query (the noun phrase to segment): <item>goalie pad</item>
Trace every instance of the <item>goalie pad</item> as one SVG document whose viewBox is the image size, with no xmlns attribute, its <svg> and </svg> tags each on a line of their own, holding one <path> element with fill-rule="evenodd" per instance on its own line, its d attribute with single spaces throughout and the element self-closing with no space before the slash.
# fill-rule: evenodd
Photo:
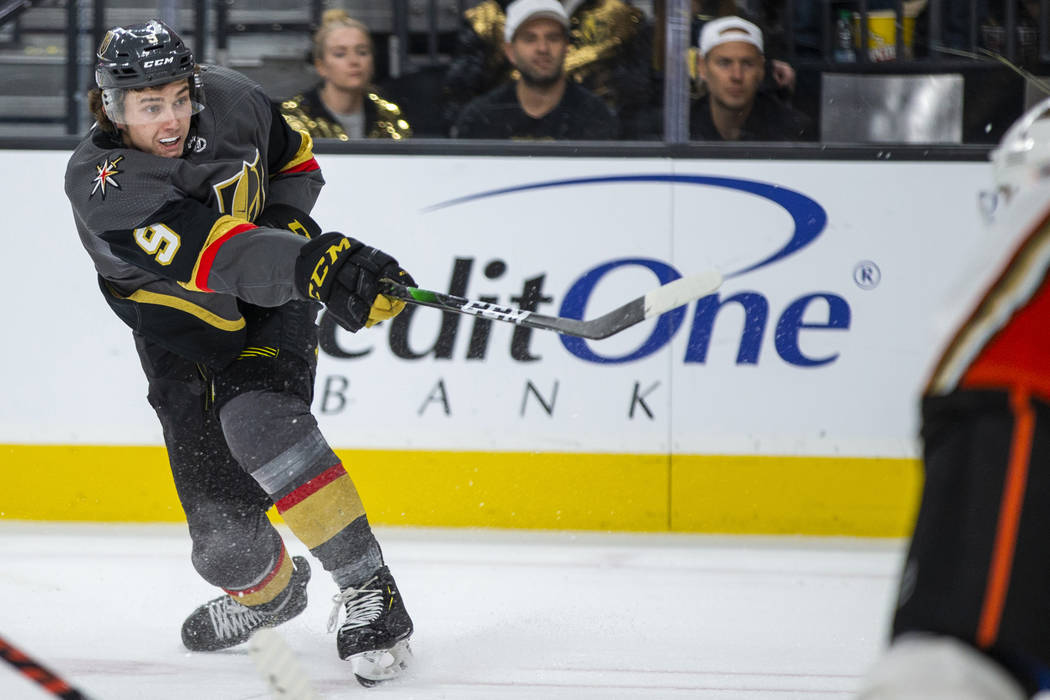
<svg viewBox="0 0 1050 700">
<path fill-rule="evenodd" d="M 1031 690 L 1041 685 L 1039 678 L 1050 664 L 1050 593 L 1050 508 L 1050 469 L 1050 406 L 1020 390 L 970 390 L 925 399 L 923 406 L 925 485 L 922 503 L 906 561 L 893 626 L 894 638 L 914 631 L 941 634 L 959 638 L 1003 663 Z"/>
<path fill-rule="evenodd" d="M 872 669 L 865 679 L 856 700 L 1025 700 L 1029 696 L 1008 672 L 988 657 L 961 641 L 947 637 L 937 637 L 922 635 L 908 635 L 897 640 Z"/>
</svg>

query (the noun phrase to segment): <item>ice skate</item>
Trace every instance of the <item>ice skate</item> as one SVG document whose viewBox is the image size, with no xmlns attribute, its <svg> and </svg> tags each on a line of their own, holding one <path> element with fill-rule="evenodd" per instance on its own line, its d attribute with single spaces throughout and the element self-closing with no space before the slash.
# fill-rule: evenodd
<svg viewBox="0 0 1050 700">
<path fill-rule="evenodd" d="M 306 587 L 311 575 L 309 564 L 305 558 L 297 556 L 292 558 L 294 570 L 286 591 L 276 600 L 261 606 L 250 607 L 240 604 L 228 595 L 223 595 L 197 608 L 185 621 L 182 628 L 182 641 L 190 651 L 214 651 L 231 647 L 245 642 L 257 630 L 264 627 L 273 627 L 288 621 L 302 612 L 307 604 L 307 592 Z"/>
<path fill-rule="evenodd" d="M 334 597 L 335 606 L 329 619 L 329 631 L 337 631 L 337 649 L 340 658 L 349 660 L 357 680 L 366 687 L 397 677 L 406 669 L 411 656 L 408 640 L 413 631 L 413 625 L 389 569 L 384 565 L 367 581 L 356 588 L 346 588 Z M 342 623 L 338 624 L 341 609 L 345 609 L 346 616 Z"/>
</svg>

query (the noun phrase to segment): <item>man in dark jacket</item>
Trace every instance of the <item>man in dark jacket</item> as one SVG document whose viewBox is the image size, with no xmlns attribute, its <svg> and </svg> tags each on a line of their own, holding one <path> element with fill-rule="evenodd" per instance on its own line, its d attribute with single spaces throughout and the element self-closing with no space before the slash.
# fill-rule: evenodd
<svg viewBox="0 0 1050 700">
<path fill-rule="evenodd" d="M 569 41 L 564 63 L 567 78 L 601 98 L 620 120 L 624 138 L 637 137 L 640 121 L 652 98 L 653 62 L 652 26 L 640 9 L 623 0 L 561 0 L 569 21 Z M 457 38 L 455 54 L 443 80 L 446 108 L 445 117 L 450 125 L 455 123 L 464 106 L 471 100 L 515 79 L 517 75 L 504 50 L 507 0 L 483 0 L 464 12 L 462 26 Z"/>
<path fill-rule="evenodd" d="M 762 32 L 756 25 L 736 16 L 717 18 L 705 24 L 699 35 L 697 69 L 707 88 L 707 94 L 691 106 L 690 135 L 693 140 L 719 141 L 798 141 L 814 139 L 812 120 L 767 92 L 758 91 L 766 72 Z"/>
<path fill-rule="evenodd" d="M 517 0 L 508 6 L 505 30 L 504 54 L 521 75 L 519 80 L 502 85 L 472 101 L 464 108 L 452 130 L 452 137 L 465 138 L 554 140 L 600 140 L 618 138 L 619 121 L 601 99 L 565 77 L 564 62 L 569 43 L 569 18 L 561 4 L 555 0 Z"/>
</svg>

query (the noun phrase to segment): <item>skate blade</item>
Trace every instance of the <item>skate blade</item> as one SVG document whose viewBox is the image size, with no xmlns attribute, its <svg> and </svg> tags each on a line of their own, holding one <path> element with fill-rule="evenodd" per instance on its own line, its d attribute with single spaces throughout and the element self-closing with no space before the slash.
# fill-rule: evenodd
<svg viewBox="0 0 1050 700">
<path fill-rule="evenodd" d="M 367 688 L 382 682 L 396 678 L 402 674 L 407 668 L 412 655 L 408 640 L 401 640 L 389 649 L 364 652 L 349 657 L 353 672 L 359 683 Z"/>
</svg>

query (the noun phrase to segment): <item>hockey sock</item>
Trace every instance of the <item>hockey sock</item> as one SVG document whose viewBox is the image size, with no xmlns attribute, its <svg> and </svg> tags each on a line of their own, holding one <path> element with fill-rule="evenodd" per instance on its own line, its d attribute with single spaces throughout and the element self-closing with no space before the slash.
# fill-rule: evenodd
<svg viewBox="0 0 1050 700">
<path fill-rule="evenodd" d="M 308 406 L 297 396 L 272 392 L 250 392 L 231 399 L 221 410 L 222 425 L 231 451 L 262 488 L 269 494 L 286 524 L 333 575 L 341 587 L 357 582 L 382 565 L 381 551 L 368 523 L 363 505 L 350 477 L 319 431 Z"/>
<path fill-rule="evenodd" d="M 290 598 L 286 593 L 292 576 L 293 568 L 291 558 L 282 546 L 280 553 L 275 564 L 258 578 L 247 586 L 235 588 L 224 588 L 223 590 L 240 604 L 251 607 L 255 607 L 268 612 L 276 612 Z"/>
</svg>

